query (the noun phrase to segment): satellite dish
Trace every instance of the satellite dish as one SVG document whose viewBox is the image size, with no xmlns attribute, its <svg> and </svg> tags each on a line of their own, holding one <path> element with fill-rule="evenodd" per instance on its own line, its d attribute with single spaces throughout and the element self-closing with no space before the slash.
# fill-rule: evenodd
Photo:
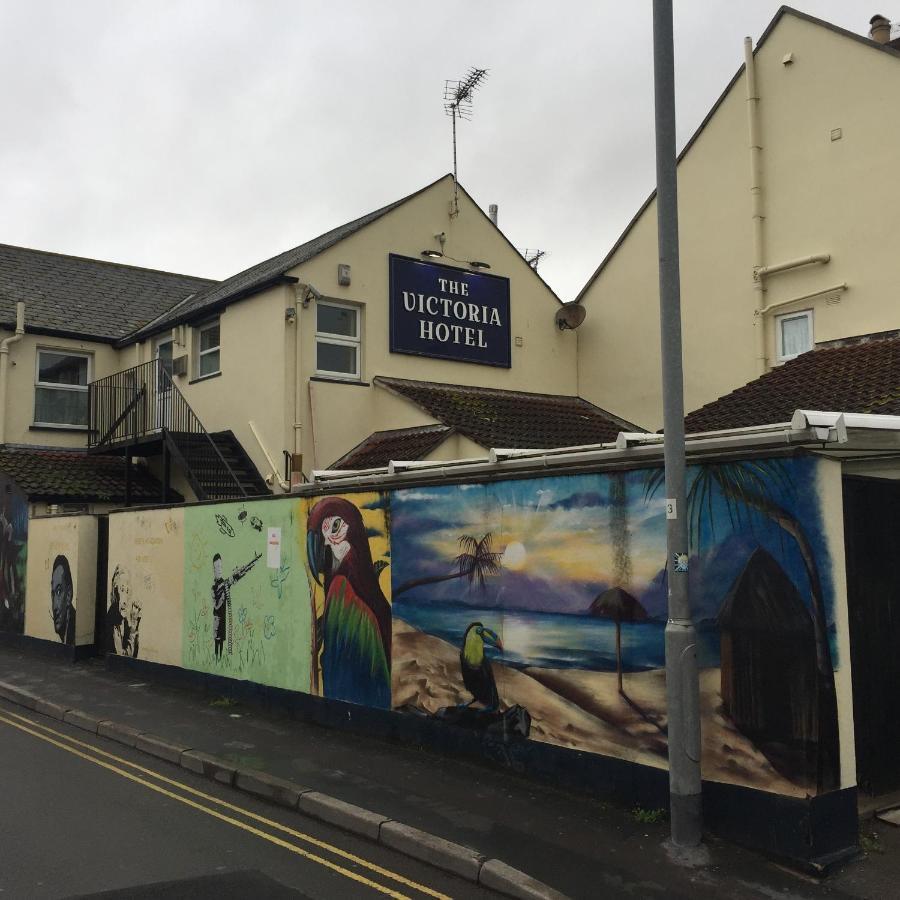
<svg viewBox="0 0 900 900">
<path fill-rule="evenodd" d="M 578 328 L 584 320 L 586 315 L 586 310 L 579 302 L 570 302 L 562 305 L 558 310 L 555 316 L 555 320 L 559 330 L 573 330 Z"/>
</svg>

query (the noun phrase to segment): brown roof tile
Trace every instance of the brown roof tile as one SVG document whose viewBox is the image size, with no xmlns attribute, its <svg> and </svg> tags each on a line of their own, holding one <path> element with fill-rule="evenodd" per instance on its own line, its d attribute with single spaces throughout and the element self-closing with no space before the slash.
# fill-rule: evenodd
<svg viewBox="0 0 900 900">
<path fill-rule="evenodd" d="M 335 462 L 330 468 L 335 469 L 362 469 L 386 466 L 392 460 L 416 460 L 424 458 L 452 434 L 453 429 L 443 425 L 430 425 L 418 427 L 380 431 L 373 433 L 347 454 Z"/>
<path fill-rule="evenodd" d="M 90 455 L 84 451 L 72 450 L 42 449 L 8 445 L 0 448 L 0 470 L 9 476 L 33 500 L 39 499 L 57 502 L 125 502 L 125 470 L 123 457 L 116 456 Z M 135 501 L 160 501 L 161 485 L 143 466 L 134 466 L 132 472 L 132 496 Z"/>
<path fill-rule="evenodd" d="M 900 415 L 900 337 L 883 340 L 874 340 L 845 346 L 819 349 L 798 356 L 753 381 L 689 414 L 684 422 L 689 433 L 788 422 L 796 409 L 806 409 L 861 413 Z"/>
<path fill-rule="evenodd" d="M 485 448 L 555 448 L 613 441 L 620 431 L 643 431 L 638 426 L 617 417 L 576 396 L 542 394 L 478 387 L 472 387 L 376 376 L 373 382 L 410 400 L 444 425 L 454 429 Z"/>
</svg>

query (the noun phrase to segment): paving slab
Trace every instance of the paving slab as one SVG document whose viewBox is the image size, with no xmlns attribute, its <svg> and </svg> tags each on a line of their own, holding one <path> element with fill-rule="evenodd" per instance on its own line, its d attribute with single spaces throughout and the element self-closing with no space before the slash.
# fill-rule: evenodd
<svg viewBox="0 0 900 900">
<path fill-rule="evenodd" d="M 883 853 L 875 852 L 819 885 L 800 878 L 756 854 L 713 839 L 709 841 L 711 865 L 696 871 L 674 865 L 662 847 L 669 830 L 665 822 L 648 826 L 635 820 L 629 811 L 584 794 L 558 790 L 506 770 L 309 723 L 247 703 L 223 702 L 218 695 L 197 689 L 177 689 L 156 683 L 149 672 L 110 670 L 102 660 L 72 662 L 36 658 L 19 649 L 0 647 L 0 698 L 7 691 L 34 708 L 38 697 L 84 714 L 95 722 L 98 733 L 137 743 L 142 733 L 157 735 L 181 751 L 176 762 L 185 760 L 184 751 L 206 753 L 241 771 L 257 770 L 456 844 L 473 848 L 488 861 L 478 869 L 483 878 L 502 877 L 504 870 L 492 863 L 495 859 L 574 899 L 621 896 L 708 899 L 777 896 L 796 898 L 887 897 L 900 881 L 900 828 L 873 822 Z M 391 822 L 382 822 L 378 834 L 391 833 Z"/>
</svg>

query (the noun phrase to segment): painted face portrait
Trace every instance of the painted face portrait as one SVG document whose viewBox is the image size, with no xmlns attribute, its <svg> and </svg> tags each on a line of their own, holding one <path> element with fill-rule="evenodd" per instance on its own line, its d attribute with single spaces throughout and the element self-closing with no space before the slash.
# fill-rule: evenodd
<svg viewBox="0 0 900 900">
<path fill-rule="evenodd" d="M 66 557 L 61 555 L 55 558 L 51 575 L 51 611 L 55 630 L 60 639 L 65 642 L 68 636 L 69 622 L 72 611 L 73 587 L 70 567 Z"/>
</svg>

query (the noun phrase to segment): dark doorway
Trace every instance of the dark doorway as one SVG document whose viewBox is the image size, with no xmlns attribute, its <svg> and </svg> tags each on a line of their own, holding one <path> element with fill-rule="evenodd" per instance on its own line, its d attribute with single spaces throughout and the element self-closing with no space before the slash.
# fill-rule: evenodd
<svg viewBox="0 0 900 900">
<path fill-rule="evenodd" d="M 107 606 L 108 550 L 109 521 L 108 516 L 102 515 L 97 517 L 97 573 L 94 636 L 94 654 L 104 656 L 107 650 L 104 643 Z"/>
<path fill-rule="evenodd" d="M 900 625 L 900 482 L 886 479 L 846 476 L 843 481 L 845 544 L 858 789 L 873 796 L 900 788 Z"/>
</svg>

